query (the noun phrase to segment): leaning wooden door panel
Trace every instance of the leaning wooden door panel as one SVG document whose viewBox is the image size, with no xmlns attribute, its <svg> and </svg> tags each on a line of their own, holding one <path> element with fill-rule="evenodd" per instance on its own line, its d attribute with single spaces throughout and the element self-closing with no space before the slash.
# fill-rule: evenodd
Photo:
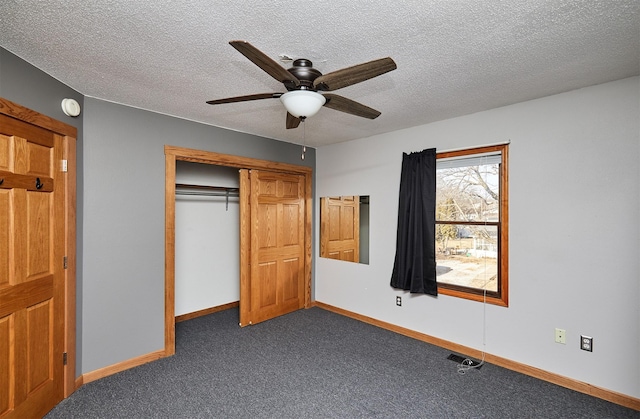
<svg viewBox="0 0 640 419">
<path fill-rule="evenodd" d="M 251 188 L 251 256 L 250 281 L 251 292 L 250 323 L 257 323 L 302 308 L 304 304 L 304 188 L 303 176 L 253 170 L 249 173 Z"/>
<path fill-rule="evenodd" d="M 0 226 L 0 259 L 2 263 L 0 285 L 0 384 L 0 418 L 41 417 L 63 397 L 63 364 L 62 360 L 64 321 L 64 275 L 62 269 L 62 259 L 64 252 L 64 209 L 64 189 L 55 182 L 60 170 L 55 164 L 62 152 L 62 138 L 48 131 L 2 116 L 0 120 Z M 12 130 L 22 135 L 10 135 Z"/>
<path fill-rule="evenodd" d="M 354 262 L 359 262 L 359 196 L 342 196 L 340 197 L 329 197 L 321 198 L 321 248 L 320 253 L 322 257 Z"/>
</svg>

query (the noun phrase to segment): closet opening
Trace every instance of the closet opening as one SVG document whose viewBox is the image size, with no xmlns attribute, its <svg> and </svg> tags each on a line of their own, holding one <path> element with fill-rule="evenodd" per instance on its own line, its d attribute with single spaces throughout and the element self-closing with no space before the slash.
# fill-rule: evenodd
<svg viewBox="0 0 640 419">
<path fill-rule="evenodd" d="M 175 208 L 175 316 L 176 322 L 187 320 L 230 308 L 239 306 L 240 292 L 239 276 L 240 272 L 240 247 L 239 174 L 237 168 L 184 161 L 176 161 Z"/>
<path fill-rule="evenodd" d="M 238 306 L 240 314 L 240 325 L 245 326 L 277 316 L 291 310 L 311 307 L 312 179 L 312 171 L 309 167 L 171 146 L 166 145 L 165 153 L 165 357 L 175 354 L 175 322 Z M 281 271 L 295 272 L 296 286 L 299 290 L 297 304 L 287 295 L 282 310 L 274 310 L 264 305 L 270 303 L 263 296 L 275 294 L 264 290 L 273 281 L 264 279 L 270 272 L 256 270 L 258 258 L 250 267 L 251 257 L 258 256 L 258 244 L 265 240 L 256 239 L 258 229 L 251 230 L 265 219 L 251 215 L 270 210 L 257 206 L 265 191 L 276 191 L 290 208 L 293 194 L 297 196 L 298 212 L 286 211 L 289 215 L 284 224 L 290 229 L 295 219 L 299 235 L 299 248 L 300 262 L 291 270 L 291 257 L 288 253 L 282 259 L 289 265 Z M 211 234 L 225 235 L 223 240 L 210 240 L 207 244 L 206 237 Z M 204 230 L 190 236 L 188 230 L 199 229 Z M 197 220 L 208 220 L 200 225 Z"/>
</svg>

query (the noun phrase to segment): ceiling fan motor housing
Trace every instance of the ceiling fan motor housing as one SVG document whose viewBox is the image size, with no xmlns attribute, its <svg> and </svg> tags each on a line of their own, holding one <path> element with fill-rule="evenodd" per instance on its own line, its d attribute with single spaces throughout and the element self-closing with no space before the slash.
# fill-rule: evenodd
<svg viewBox="0 0 640 419">
<path fill-rule="evenodd" d="M 322 75 L 322 73 L 313 67 L 313 63 L 307 59 L 302 58 L 294 60 L 292 67 L 287 70 L 300 81 L 300 85 L 297 87 L 292 83 L 285 83 L 285 86 L 289 91 L 294 90 L 316 90 L 313 86 L 313 81 L 318 77 Z"/>
</svg>

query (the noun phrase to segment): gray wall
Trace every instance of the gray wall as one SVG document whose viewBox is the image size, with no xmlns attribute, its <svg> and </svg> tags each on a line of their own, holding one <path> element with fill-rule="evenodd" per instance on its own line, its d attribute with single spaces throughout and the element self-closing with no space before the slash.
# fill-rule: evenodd
<svg viewBox="0 0 640 419">
<path fill-rule="evenodd" d="M 64 114 L 61 107 L 61 101 L 65 98 L 73 98 L 83 107 L 84 96 L 6 50 L 0 47 L 0 96 L 14 102 L 77 128 L 77 261 L 77 297 L 76 301 L 77 313 L 80 314 L 82 306 L 82 271 L 81 273 L 83 247 L 82 222 L 83 209 L 82 200 L 83 193 L 82 189 L 83 181 L 82 177 L 83 159 L 83 125 L 84 113 L 75 118 L 69 117 Z M 82 338 L 82 318 L 79 314 L 77 318 L 77 328 L 76 332 L 77 342 L 76 354 L 78 366 L 82 364 L 81 342 Z"/>
<path fill-rule="evenodd" d="M 303 163 L 300 158 L 300 146 L 209 126 L 86 97 L 85 101 L 84 198 L 83 325 L 83 373 L 89 372 L 159 350 L 164 349 L 164 208 L 165 144 L 215 152 L 309 166 L 313 168 L 315 164 L 315 151 L 311 150 Z"/>
<path fill-rule="evenodd" d="M 79 128 L 78 159 L 78 222 L 77 311 L 78 325 L 77 372 L 83 374 L 165 348 L 164 346 L 164 144 L 254 158 L 315 167 L 315 150 L 308 147 L 305 161 L 300 160 L 300 146 L 209 126 L 83 96 L 7 51 L 0 48 L 0 96 Z M 59 106 L 64 97 L 76 98 L 83 107 L 81 117 L 73 119 L 65 116 Z"/>
<path fill-rule="evenodd" d="M 65 98 L 73 98 L 83 105 L 83 95 L 62 83 L 8 51 L 0 47 L 0 96 L 43 114 L 78 128 L 80 137 L 82 128 L 82 114 L 76 118 L 69 117 L 64 114 L 61 107 L 61 101 Z"/>
<path fill-rule="evenodd" d="M 316 300 L 406 328 L 640 399 L 640 291 L 638 250 L 640 243 L 640 78 L 634 77 L 396 132 L 317 149 L 317 196 L 371 195 L 370 219 L 371 241 L 369 266 L 316 257 Z M 505 142 L 509 142 L 509 252 L 509 308 L 505 308 L 447 296 L 410 295 L 389 287 L 394 258 L 402 154 L 434 147 L 441 151 Z M 594 337 L 593 353 L 579 350 L 580 334 Z M 554 342 L 554 328 L 566 329 L 566 345 Z M 395 296 L 404 295 L 402 307 L 395 306 Z"/>
</svg>

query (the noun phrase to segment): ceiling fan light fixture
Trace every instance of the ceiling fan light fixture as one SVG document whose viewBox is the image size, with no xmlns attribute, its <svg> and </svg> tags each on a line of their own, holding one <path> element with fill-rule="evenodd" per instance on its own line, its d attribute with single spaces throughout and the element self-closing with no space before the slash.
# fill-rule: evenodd
<svg viewBox="0 0 640 419">
<path fill-rule="evenodd" d="M 315 115 L 325 103 L 326 99 L 323 95 L 311 90 L 295 90 L 284 93 L 280 98 L 285 107 L 290 114 L 298 118 L 306 118 Z"/>
</svg>

